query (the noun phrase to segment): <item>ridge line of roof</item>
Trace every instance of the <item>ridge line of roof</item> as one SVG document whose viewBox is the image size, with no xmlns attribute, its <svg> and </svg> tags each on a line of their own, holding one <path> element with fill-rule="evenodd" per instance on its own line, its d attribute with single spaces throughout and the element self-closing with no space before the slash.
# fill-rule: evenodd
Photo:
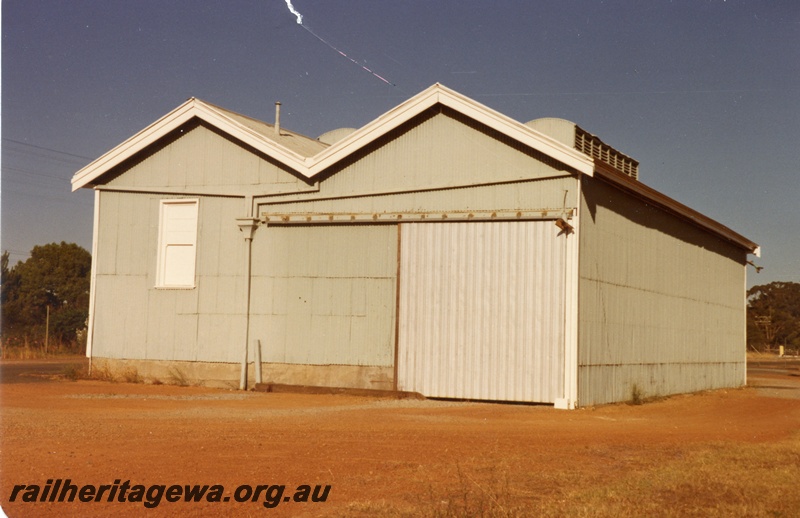
<svg viewBox="0 0 800 518">
<path fill-rule="evenodd" d="M 242 113 L 222 107 L 216 104 L 197 98 L 192 98 L 197 101 L 225 114 L 231 114 L 264 126 L 271 128 L 275 127 L 274 123 L 270 123 Z M 316 139 L 295 131 L 281 127 L 280 131 L 289 135 L 306 139 L 310 141 L 317 142 L 321 145 L 327 147 L 328 145 L 320 142 Z"/>
<path fill-rule="evenodd" d="M 278 160 L 289 166 L 293 166 L 293 162 L 302 164 L 306 157 L 294 151 L 274 140 L 269 138 L 264 134 L 255 129 L 244 124 L 232 117 L 231 114 L 239 115 L 234 112 L 219 108 L 203 101 L 199 101 L 198 112 L 203 108 L 214 112 L 217 117 L 223 118 L 229 127 L 227 132 L 231 134 L 231 127 L 236 129 L 254 138 L 259 143 L 274 152 L 284 155 L 289 155 L 289 160 Z M 238 135 L 239 139 L 251 145 L 254 144 L 243 139 Z M 255 148 L 264 151 L 259 145 L 254 145 Z M 257 119 L 251 119 L 260 123 Z M 219 128 L 224 130 L 226 128 Z M 212 122 L 207 120 L 206 122 Z"/>
<path fill-rule="evenodd" d="M 193 117 L 202 119 L 243 142 L 272 157 L 309 179 L 334 164 L 432 106 L 442 104 L 458 111 L 560 161 L 584 174 L 593 175 L 593 164 L 582 154 L 538 132 L 439 83 L 435 84 L 386 112 L 347 137 L 311 156 L 303 156 L 233 117 L 239 116 L 270 127 L 268 123 L 220 107 L 192 96 L 181 105 L 75 173 L 71 181 L 73 191 L 91 185 L 93 181 Z M 295 132 L 290 132 L 307 139 L 311 138 Z"/>
</svg>

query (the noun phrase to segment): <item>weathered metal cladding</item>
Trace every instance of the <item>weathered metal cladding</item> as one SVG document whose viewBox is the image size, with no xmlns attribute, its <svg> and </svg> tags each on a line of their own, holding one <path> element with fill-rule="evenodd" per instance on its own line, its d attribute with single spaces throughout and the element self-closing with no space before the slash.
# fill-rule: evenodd
<svg viewBox="0 0 800 518">
<path fill-rule="evenodd" d="M 551 220 L 521 222 L 459 223 L 417 223 L 401 225 L 401 254 L 398 361 L 398 389 L 418 392 L 430 397 L 539 402 L 553 402 L 564 395 L 564 356 L 565 238 Z"/>
<path fill-rule="evenodd" d="M 262 341 L 262 361 L 294 364 L 391 366 L 394 360 L 394 348 L 397 254 L 397 225 L 306 225 L 289 227 L 266 226 L 259 229 L 253 242 L 252 259 L 251 319 L 250 337 Z"/>
<path fill-rule="evenodd" d="M 742 385 L 744 378 L 745 252 L 685 221 L 597 180 L 583 179 L 581 214 L 579 284 L 579 405 L 590 405 L 630 399 L 634 389 L 646 396 L 652 396 Z"/>
<path fill-rule="evenodd" d="M 107 181 L 106 186 L 113 188 L 138 188 L 176 192 L 214 191 L 223 194 L 228 187 L 231 192 L 240 192 L 248 186 L 257 187 L 260 192 L 281 192 L 307 188 L 307 183 L 277 165 L 198 123 L 190 123 L 163 144 L 132 164 L 122 164 L 120 173 Z"/>
<path fill-rule="evenodd" d="M 338 166 L 336 170 L 323 175 L 319 192 L 286 197 L 308 200 L 325 197 L 372 194 L 381 195 L 412 190 L 419 191 L 491 183 L 522 181 L 569 174 L 564 165 L 543 154 L 532 151 L 519 143 L 482 127 L 474 122 L 461 119 L 446 111 L 416 120 L 412 124 L 392 134 L 390 139 L 380 141 L 352 159 Z"/>
<path fill-rule="evenodd" d="M 222 197 L 199 197 L 198 234 L 196 257 L 196 285 L 194 289 L 161 289 L 155 288 L 160 200 L 177 196 L 103 191 L 100 195 L 100 210 L 95 288 L 95 306 L 93 356 L 113 358 L 137 358 L 167 360 L 240 361 L 240 355 L 235 345 L 243 341 L 245 320 L 244 313 L 245 284 L 243 274 L 239 274 L 244 257 L 244 241 L 234 222 L 242 209 L 242 200 Z"/>
</svg>

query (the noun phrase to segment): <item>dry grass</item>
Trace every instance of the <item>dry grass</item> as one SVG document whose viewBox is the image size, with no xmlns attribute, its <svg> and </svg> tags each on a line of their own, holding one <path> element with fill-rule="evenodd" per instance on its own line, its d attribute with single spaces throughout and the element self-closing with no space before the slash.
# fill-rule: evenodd
<svg viewBox="0 0 800 518">
<path fill-rule="evenodd" d="M 621 478 L 570 491 L 563 499 L 542 503 L 539 513 L 544 516 L 607 516 L 611 515 L 636 516 L 796 516 L 800 505 L 800 495 L 795 486 L 800 477 L 800 434 L 779 443 L 714 446 L 689 454 L 684 458 L 662 463 L 650 469 L 631 472 Z"/>
<path fill-rule="evenodd" d="M 0 359 L 5 360 L 28 360 L 52 358 L 75 355 L 82 352 L 82 346 L 75 344 L 53 340 L 50 341 L 46 350 L 43 343 L 33 342 L 25 338 L 12 340 L 4 339 L 0 345 Z"/>
<path fill-rule="evenodd" d="M 384 500 L 373 502 L 355 502 L 349 503 L 341 513 L 341 518 L 363 518 L 370 517 L 413 518 L 419 516 L 419 513 L 414 511 L 413 506 L 406 509 L 399 509 L 396 505 L 389 503 Z"/>
<path fill-rule="evenodd" d="M 503 470 L 499 475 L 496 469 L 490 469 L 480 478 L 457 468 L 457 485 L 444 495 L 429 493 L 429 516 L 436 518 L 445 518 L 466 516 L 495 517 L 514 517 L 529 516 L 524 507 L 514 496 L 510 482 L 510 474 L 508 470 Z"/>
<path fill-rule="evenodd" d="M 571 488 L 555 498 L 543 498 L 534 509 L 537 515 L 554 517 L 567 516 L 660 516 L 671 517 L 700 516 L 753 516 L 789 517 L 797 515 L 800 504 L 800 496 L 796 489 L 796 481 L 800 480 L 800 434 L 782 442 L 766 444 L 713 445 L 666 462 L 661 462 L 649 469 L 634 470 L 620 477 L 600 478 L 587 485 L 587 480 L 582 481 L 582 486 L 569 485 L 571 476 L 567 474 L 563 487 Z"/>
<path fill-rule="evenodd" d="M 424 516 L 435 518 L 464 517 L 515 517 L 524 516 L 557 517 L 639 517 L 722 517 L 737 516 L 760 517 L 796 517 L 800 508 L 800 493 L 796 490 L 800 477 L 800 433 L 791 438 L 776 443 L 708 445 L 691 451 L 674 452 L 670 459 L 658 459 L 659 454 L 643 450 L 634 457 L 626 456 L 626 464 L 637 466 L 628 471 L 615 470 L 599 473 L 570 470 L 538 470 L 532 464 L 527 472 L 505 468 L 480 467 L 464 468 L 456 467 L 452 482 L 428 481 L 428 491 L 401 505 L 396 502 L 378 501 L 351 502 L 342 516 L 355 517 L 369 516 L 388 517 Z"/>
<path fill-rule="evenodd" d="M 183 371 L 176 367 L 169 367 L 169 379 L 170 383 L 175 385 L 182 386 L 189 386 L 190 382 L 189 380 Z"/>
<path fill-rule="evenodd" d="M 64 368 L 62 375 L 65 379 L 72 381 L 76 381 L 82 379 L 88 379 L 88 370 L 87 366 L 81 365 L 71 365 Z"/>
<path fill-rule="evenodd" d="M 631 398 L 628 404 L 636 405 L 640 405 L 644 403 L 644 395 L 642 391 L 638 386 L 638 385 L 634 383 L 631 389 Z"/>
<path fill-rule="evenodd" d="M 144 379 L 140 375 L 135 367 L 127 367 L 121 371 L 119 375 L 123 382 L 130 383 L 143 383 Z"/>
<path fill-rule="evenodd" d="M 100 381 L 112 382 L 112 383 L 117 381 L 116 377 L 111 369 L 108 364 L 104 363 L 93 365 L 89 374 L 88 378 Z"/>
<path fill-rule="evenodd" d="M 771 360 L 775 360 L 780 358 L 780 357 L 777 351 L 770 352 L 766 352 L 748 351 L 746 357 L 748 361 Z"/>
<path fill-rule="evenodd" d="M 144 383 L 144 379 L 135 367 L 128 367 L 115 372 L 107 363 L 104 362 L 93 365 L 90 372 L 86 367 L 76 365 L 65 368 L 61 376 L 69 380 L 76 381 L 80 379 L 87 379 L 114 383 L 118 382 L 131 383 Z"/>
</svg>

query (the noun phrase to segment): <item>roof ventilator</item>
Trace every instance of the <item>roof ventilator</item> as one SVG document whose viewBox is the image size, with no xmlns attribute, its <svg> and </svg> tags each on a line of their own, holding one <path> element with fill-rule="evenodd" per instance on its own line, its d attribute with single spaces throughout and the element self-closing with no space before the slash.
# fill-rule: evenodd
<svg viewBox="0 0 800 518">
<path fill-rule="evenodd" d="M 605 163 L 634 179 L 638 181 L 638 170 L 639 162 L 632 158 L 616 150 L 602 141 L 596 136 L 589 133 L 576 125 L 575 128 L 575 140 L 574 145 L 575 149 L 590 157 Z"/>
</svg>

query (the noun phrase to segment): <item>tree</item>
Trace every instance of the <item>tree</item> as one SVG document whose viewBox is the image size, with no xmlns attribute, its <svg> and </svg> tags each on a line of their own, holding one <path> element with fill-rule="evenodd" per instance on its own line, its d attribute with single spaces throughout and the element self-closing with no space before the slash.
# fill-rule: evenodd
<svg viewBox="0 0 800 518">
<path fill-rule="evenodd" d="M 7 335 L 6 330 L 15 325 L 18 319 L 16 313 L 13 309 L 13 304 L 7 304 L 7 301 L 14 298 L 19 286 L 19 277 L 13 269 L 9 271 L 9 251 L 4 251 L 0 260 L 0 305 L 2 309 L 3 336 Z"/>
<path fill-rule="evenodd" d="M 800 283 L 788 282 L 773 282 L 766 285 L 755 286 L 748 291 L 748 308 L 747 312 L 748 346 L 758 350 L 765 350 L 774 349 L 781 345 L 794 349 L 800 349 Z"/>
<path fill-rule="evenodd" d="M 43 335 L 48 305 L 50 309 L 50 335 L 67 342 L 75 340 L 77 331 L 85 327 L 88 314 L 91 262 L 91 255 L 84 249 L 73 243 L 62 242 L 33 247 L 30 258 L 23 262 L 19 262 L 9 271 L 7 267 L 8 253 L 3 253 L 3 284 L 2 288 L 3 336 L 22 335 L 39 337 Z"/>
</svg>

